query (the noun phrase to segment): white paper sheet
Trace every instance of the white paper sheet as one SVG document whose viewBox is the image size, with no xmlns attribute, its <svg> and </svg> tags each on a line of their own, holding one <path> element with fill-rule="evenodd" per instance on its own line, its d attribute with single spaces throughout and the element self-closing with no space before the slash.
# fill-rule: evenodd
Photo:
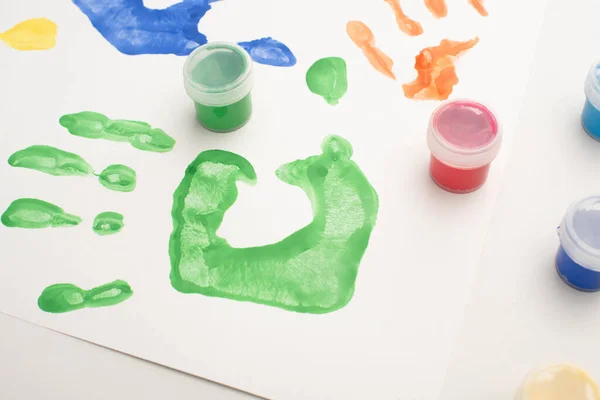
<svg viewBox="0 0 600 400">
<path fill-rule="evenodd" d="M 578 292 L 562 282 L 555 270 L 555 257 L 559 242 L 556 229 L 571 203 L 600 191 L 597 175 L 600 165 L 600 144 L 586 135 L 579 121 L 585 98 L 583 89 L 588 70 L 595 60 L 594 48 L 600 29 L 595 21 L 600 5 L 592 0 L 573 3 L 554 1 L 549 4 L 523 111 L 516 133 L 512 156 L 507 168 L 472 296 L 466 314 L 465 325 L 453 353 L 442 398 L 447 399 L 485 398 L 491 400 L 511 398 L 524 377 L 531 369 L 548 364 L 572 363 L 586 369 L 596 380 L 600 375 L 597 340 L 600 333 L 600 303 L 597 295 Z"/>
<path fill-rule="evenodd" d="M 34 197 L 50 201 L 85 219 L 77 228 L 36 230 L 0 229 L 0 311 L 95 343 L 270 398 L 323 398 L 434 399 L 439 393 L 449 355 L 481 250 L 513 135 L 546 2 L 488 2 L 489 18 L 480 17 L 465 1 L 448 1 L 449 17 L 436 21 L 421 2 L 402 2 L 406 13 L 423 24 L 426 34 L 412 39 L 399 31 L 390 8 L 385 2 L 304 1 L 292 2 L 226 0 L 215 4 L 200 24 L 210 40 L 248 40 L 270 35 L 289 46 L 299 61 L 290 69 L 257 65 L 253 120 L 241 130 L 227 135 L 209 134 L 198 127 L 182 84 L 183 57 L 151 55 L 125 56 L 105 41 L 73 3 L 29 0 L 1 7 L 0 26 L 7 29 L 25 19 L 43 15 L 59 25 L 58 45 L 50 51 L 25 53 L 0 46 L 1 121 L 0 159 L 32 144 L 49 144 L 81 155 L 97 168 L 123 162 L 138 171 L 138 187 L 131 195 L 107 191 L 92 178 L 62 178 L 0 164 L 0 203 L 4 208 L 17 197 Z M 271 307 L 175 292 L 169 281 L 168 239 L 172 229 L 171 198 L 187 166 L 200 151 L 217 147 L 241 154 L 254 164 L 260 181 L 254 188 L 241 185 L 238 200 L 227 214 L 219 233 L 237 247 L 273 243 L 310 221 L 309 203 L 300 191 L 277 180 L 273 172 L 281 164 L 318 153 L 322 137 L 332 133 L 343 135 L 354 145 L 354 159 L 379 193 L 380 205 L 378 221 L 360 268 L 354 298 L 344 309 L 325 315 L 296 314 Z M 505 144 L 484 189 L 469 195 L 451 195 L 437 188 L 429 179 L 425 129 L 436 102 L 415 102 L 405 98 L 400 84 L 414 79 L 414 57 L 422 48 L 439 44 L 440 39 L 466 40 L 478 35 L 482 42 L 456 62 L 460 80 L 452 97 L 469 97 L 488 104 L 496 111 L 505 131 Z M 61 115 L 86 110 L 101 112 L 111 117 L 145 121 L 178 139 L 174 150 L 166 154 L 143 153 L 125 144 L 73 137 L 57 121 Z M 117 306 L 54 315 L 41 312 L 35 301 L 44 287 L 57 282 L 72 282 L 86 289 L 116 279 L 126 279 L 135 291 L 132 298 Z M 327 56 L 342 56 L 348 64 L 349 91 L 337 107 L 332 107 L 306 89 L 305 72 L 316 59 Z M 376 72 L 346 35 L 345 22 L 358 19 L 372 27 L 378 46 L 394 59 L 397 83 Z M 90 228 L 94 214 L 113 209 L 125 214 L 126 226 L 121 234 L 98 238 Z"/>
</svg>

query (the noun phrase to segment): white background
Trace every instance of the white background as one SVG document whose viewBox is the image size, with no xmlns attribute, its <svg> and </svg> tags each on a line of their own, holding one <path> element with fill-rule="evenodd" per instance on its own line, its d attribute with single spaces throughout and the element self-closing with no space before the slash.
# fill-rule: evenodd
<svg viewBox="0 0 600 400">
<path fill-rule="evenodd" d="M 596 380 L 600 379 L 600 297 L 596 294 L 581 293 L 565 285 L 555 271 L 554 257 L 559 244 L 556 229 L 569 205 L 581 198 L 600 192 L 600 144 L 586 135 L 579 122 L 585 99 L 583 85 L 589 69 L 598 56 L 597 39 L 600 33 L 596 18 L 600 12 L 600 3 L 589 0 L 572 2 L 550 1 L 533 69 L 534 73 L 529 86 L 522 116 L 488 236 L 487 244 L 477 275 L 477 283 L 466 313 L 466 320 L 450 365 L 442 399 L 483 399 L 490 400 L 511 399 L 522 379 L 533 368 L 551 363 L 572 363 L 586 369 Z"/>
<path fill-rule="evenodd" d="M 291 70 L 257 65 L 253 120 L 240 131 L 225 136 L 206 133 L 198 127 L 180 81 L 183 58 L 171 56 L 124 56 L 107 43 L 73 4 L 29 0 L 2 7 L 0 26 L 7 28 L 33 16 L 44 16 L 59 24 L 58 47 L 48 52 L 23 53 L 0 46 L 1 121 L 0 159 L 31 144 L 49 144 L 80 154 L 99 170 L 112 163 L 125 163 L 138 171 L 138 187 L 131 195 L 107 191 L 92 178 L 59 178 L 0 164 L 0 204 L 7 205 L 17 197 L 38 197 L 57 204 L 85 219 L 79 228 L 32 231 L 0 228 L 0 311 L 149 360 L 268 397 L 285 398 L 325 398 L 432 399 L 437 396 L 477 264 L 512 139 L 546 2 L 513 0 L 488 4 L 491 17 L 482 19 L 464 0 L 448 0 L 449 17 L 435 22 L 421 2 L 403 2 L 406 13 L 423 23 L 426 35 L 412 39 L 399 32 L 390 8 L 385 2 L 306 1 L 292 2 L 229 0 L 216 4 L 199 25 L 211 40 L 249 40 L 269 35 L 288 44 L 299 60 Z M 279 240 L 310 221 L 309 203 L 299 190 L 277 181 L 273 172 L 280 164 L 317 153 L 323 136 L 333 133 L 342 134 L 355 146 L 355 159 L 380 195 L 379 219 L 359 272 L 355 296 L 346 308 L 328 315 L 302 315 L 259 305 L 178 293 L 169 286 L 168 243 L 172 194 L 189 162 L 202 150 L 219 147 L 244 155 L 255 165 L 260 183 L 252 189 L 241 185 L 239 199 L 228 213 L 220 233 L 236 246 L 261 245 Z M 442 192 L 429 180 L 425 128 L 435 102 L 417 103 L 404 98 L 400 84 L 414 79 L 414 57 L 421 48 L 438 44 L 442 38 L 466 40 L 478 35 L 482 42 L 458 60 L 459 83 L 453 96 L 478 99 L 495 109 L 507 135 L 504 150 L 494 164 L 488 185 L 474 194 L 460 196 Z M 165 154 L 144 153 L 123 144 L 72 137 L 58 123 L 59 115 L 84 110 L 100 111 L 111 117 L 146 121 L 174 136 L 178 142 L 173 152 Z M 43 287 L 56 282 L 71 282 L 86 288 L 122 278 L 132 285 L 135 295 L 120 306 L 53 315 L 38 310 L 36 300 Z M 304 72 L 318 57 L 343 56 L 348 63 L 349 91 L 336 108 L 307 91 Z M 396 83 L 376 72 L 345 34 L 346 21 L 359 18 L 373 29 L 378 45 L 395 60 Z M 118 235 L 100 238 L 89 229 L 94 215 L 107 209 L 124 213 L 126 228 Z M 147 2 L 154 7 L 171 2 Z"/>
</svg>

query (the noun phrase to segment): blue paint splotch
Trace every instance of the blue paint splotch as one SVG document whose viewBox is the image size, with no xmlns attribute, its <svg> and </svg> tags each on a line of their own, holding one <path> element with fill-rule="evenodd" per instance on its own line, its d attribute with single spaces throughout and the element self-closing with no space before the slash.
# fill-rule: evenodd
<svg viewBox="0 0 600 400">
<path fill-rule="evenodd" d="M 74 4 L 78 6 L 104 38 L 122 53 L 130 55 L 149 54 L 164 54 L 187 55 L 199 46 L 208 42 L 206 36 L 198 31 L 198 23 L 210 8 L 210 3 L 217 0 L 184 0 L 165 9 L 159 10 L 145 7 L 142 0 L 73 0 Z"/>
<path fill-rule="evenodd" d="M 129 55 L 152 54 L 172 54 L 180 56 L 186 56 L 199 46 L 207 43 L 207 37 L 202 33 L 198 31 L 198 25 L 203 16 L 212 8 L 210 4 L 220 0 L 185 0 L 164 9 L 152 9 L 145 7 L 142 0 L 71 0 L 90 20 L 92 24 L 106 40 L 122 53 Z M 296 58 L 286 45 L 269 37 L 248 42 L 240 43 L 250 54 L 254 61 L 264 64 L 276 66 L 293 66 L 296 62 Z"/>
<path fill-rule="evenodd" d="M 289 48 L 284 44 L 269 37 L 246 42 L 237 43 L 249 53 L 253 60 L 259 63 L 275 66 L 288 67 L 292 66 L 296 64 L 296 58 Z"/>
</svg>

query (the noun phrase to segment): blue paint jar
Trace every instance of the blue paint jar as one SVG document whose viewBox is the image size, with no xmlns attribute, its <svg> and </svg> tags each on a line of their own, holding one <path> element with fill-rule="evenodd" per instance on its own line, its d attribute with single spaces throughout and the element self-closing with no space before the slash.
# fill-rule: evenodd
<svg viewBox="0 0 600 400">
<path fill-rule="evenodd" d="M 582 114 L 581 122 L 586 132 L 593 138 L 600 141 L 600 84 L 599 80 L 600 76 L 600 62 L 593 65 L 588 74 L 585 84 L 585 90 L 586 100 Z"/>
<path fill-rule="evenodd" d="M 592 196 L 579 201 L 568 209 L 558 230 L 560 245 L 556 257 L 556 268 L 563 281 L 574 288 L 583 291 L 591 292 L 600 291 L 600 196 Z"/>
</svg>

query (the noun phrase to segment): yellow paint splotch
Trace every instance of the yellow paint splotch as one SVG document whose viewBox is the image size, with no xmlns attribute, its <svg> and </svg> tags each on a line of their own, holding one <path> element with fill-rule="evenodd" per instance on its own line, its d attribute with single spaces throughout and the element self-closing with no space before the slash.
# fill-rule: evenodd
<svg viewBox="0 0 600 400">
<path fill-rule="evenodd" d="M 23 21 L 12 28 L 0 34 L 0 40 L 9 46 L 17 50 L 21 50 L 25 51 L 32 50 L 45 50 L 53 48 L 56 44 L 57 29 L 57 25 L 53 22 L 45 18 L 36 18 Z"/>
</svg>

